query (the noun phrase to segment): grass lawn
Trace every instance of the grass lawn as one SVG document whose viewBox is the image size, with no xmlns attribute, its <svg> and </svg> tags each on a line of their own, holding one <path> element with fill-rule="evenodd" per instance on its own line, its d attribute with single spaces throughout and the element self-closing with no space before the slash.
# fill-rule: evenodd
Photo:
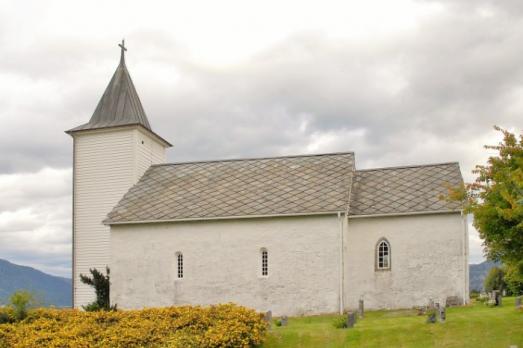
<svg viewBox="0 0 523 348">
<path fill-rule="evenodd" d="M 335 329 L 332 324 L 335 315 L 330 315 L 290 318 L 288 326 L 284 327 L 272 326 L 264 348 L 279 347 L 418 347 L 426 348 L 433 347 L 450 347 L 463 348 L 467 347 L 482 348 L 494 347 L 499 348 L 508 348 L 511 344 L 523 348 L 523 311 L 517 311 L 514 306 L 514 298 L 504 298 L 502 307 L 489 308 L 482 304 L 476 304 L 464 307 L 447 308 L 447 319 L 445 323 L 425 324 L 426 316 L 417 316 L 415 310 L 379 311 L 366 312 L 364 319 L 358 321 L 353 329 Z"/>
</svg>

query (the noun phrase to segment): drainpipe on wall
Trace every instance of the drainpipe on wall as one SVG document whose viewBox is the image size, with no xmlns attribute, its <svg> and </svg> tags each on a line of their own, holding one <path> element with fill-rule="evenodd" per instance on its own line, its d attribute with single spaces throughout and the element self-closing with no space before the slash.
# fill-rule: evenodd
<svg viewBox="0 0 523 348">
<path fill-rule="evenodd" d="M 467 246 L 468 240 L 467 241 L 468 235 L 468 228 L 467 215 L 463 213 L 463 209 L 461 212 L 463 231 L 463 246 L 462 250 L 464 261 L 463 259 L 464 269 L 464 274 L 465 282 L 463 292 L 463 303 L 465 304 L 467 303 L 468 295 L 467 291 L 468 289 L 468 283 L 469 279 L 468 274 L 469 273 L 468 268 L 468 250 Z"/>
<path fill-rule="evenodd" d="M 342 213 L 338 211 L 338 217 L 340 228 L 340 247 L 339 252 L 340 256 L 339 267 L 339 314 L 343 314 L 344 307 L 343 298 L 343 271 L 344 273 L 343 266 L 344 262 L 343 261 L 343 224 Z"/>
</svg>

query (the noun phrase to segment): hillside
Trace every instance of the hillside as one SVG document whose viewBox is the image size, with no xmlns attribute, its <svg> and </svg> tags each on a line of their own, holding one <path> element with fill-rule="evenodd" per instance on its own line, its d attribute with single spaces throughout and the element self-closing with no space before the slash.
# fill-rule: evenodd
<svg viewBox="0 0 523 348">
<path fill-rule="evenodd" d="M 39 300 L 45 305 L 52 305 L 62 307 L 71 306 L 71 298 L 72 294 L 71 287 L 71 279 L 54 276 L 47 274 L 30 267 L 13 264 L 5 260 L 0 259 L 0 303 L 6 303 L 10 294 L 17 290 L 22 289 L 28 290 L 34 292 Z"/>
<path fill-rule="evenodd" d="M 485 261 L 479 264 L 473 264 L 469 265 L 469 280 L 470 290 L 474 290 L 481 291 L 483 288 L 483 284 L 484 280 L 491 268 L 497 266 L 501 264 L 489 261 Z"/>
</svg>

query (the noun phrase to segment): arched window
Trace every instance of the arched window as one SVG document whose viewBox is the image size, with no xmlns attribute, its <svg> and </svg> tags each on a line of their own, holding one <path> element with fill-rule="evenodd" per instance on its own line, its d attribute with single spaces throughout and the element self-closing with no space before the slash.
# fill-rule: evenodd
<svg viewBox="0 0 523 348">
<path fill-rule="evenodd" d="M 391 250 L 389 242 L 385 239 L 381 239 L 377 244 L 376 249 L 376 269 L 379 270 L 390 270 L 391 266 Z"/>
<path fill-rule="evenodd" d="M 264 276 L 268 276 L 268 253 L 267 249 L 263 248 L 261 250 L 261 275 Z"/>
<path fill-rule="evenodd" d="M 182 278 L 183 278 L 184 271 L 183 266 L 183 255 L 181 252 L 177 252 L 176 254 L 177 264 L 177 278 L 181 279 Z"/>
</svg>

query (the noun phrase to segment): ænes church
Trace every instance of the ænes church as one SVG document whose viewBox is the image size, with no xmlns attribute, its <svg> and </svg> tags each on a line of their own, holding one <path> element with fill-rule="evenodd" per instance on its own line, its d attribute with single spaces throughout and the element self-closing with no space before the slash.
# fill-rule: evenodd
<svg viewBox="0 0 523 348">
<path fill-rule="evenodd" d="M 429 299 L 442 303 L 450 296 L 462 303 L 468 302 L 468 236 L 466 219 L 459 203 L 441 200 L 439 196 L 448 192 L 446 187 L 460 185 L 462 181 L 459 164 L 455 162 L 359 170 L 353 152 L 273 157 L 166 163 L 166 152 L 172 144 L 153 130 L 127 69 L 123 44 L 120 62 L 89 122 L 67 131 L 73 139 L 73 301 L 76 308 L 94 300 L 94 290 L 80 282 L 79 274 L 87 274 L 90 268 L 111 269 L 111 302 L 121 308 L 135 308 L 189 304 L 200 305 L 233 302 L 263 311 L 271 310 L 275 315 L 294 315 L 339 312 L 357 307 L 359 299 L 364 299 L 366 308 L 401 308 L 427 304 Z"/>
</svg>

